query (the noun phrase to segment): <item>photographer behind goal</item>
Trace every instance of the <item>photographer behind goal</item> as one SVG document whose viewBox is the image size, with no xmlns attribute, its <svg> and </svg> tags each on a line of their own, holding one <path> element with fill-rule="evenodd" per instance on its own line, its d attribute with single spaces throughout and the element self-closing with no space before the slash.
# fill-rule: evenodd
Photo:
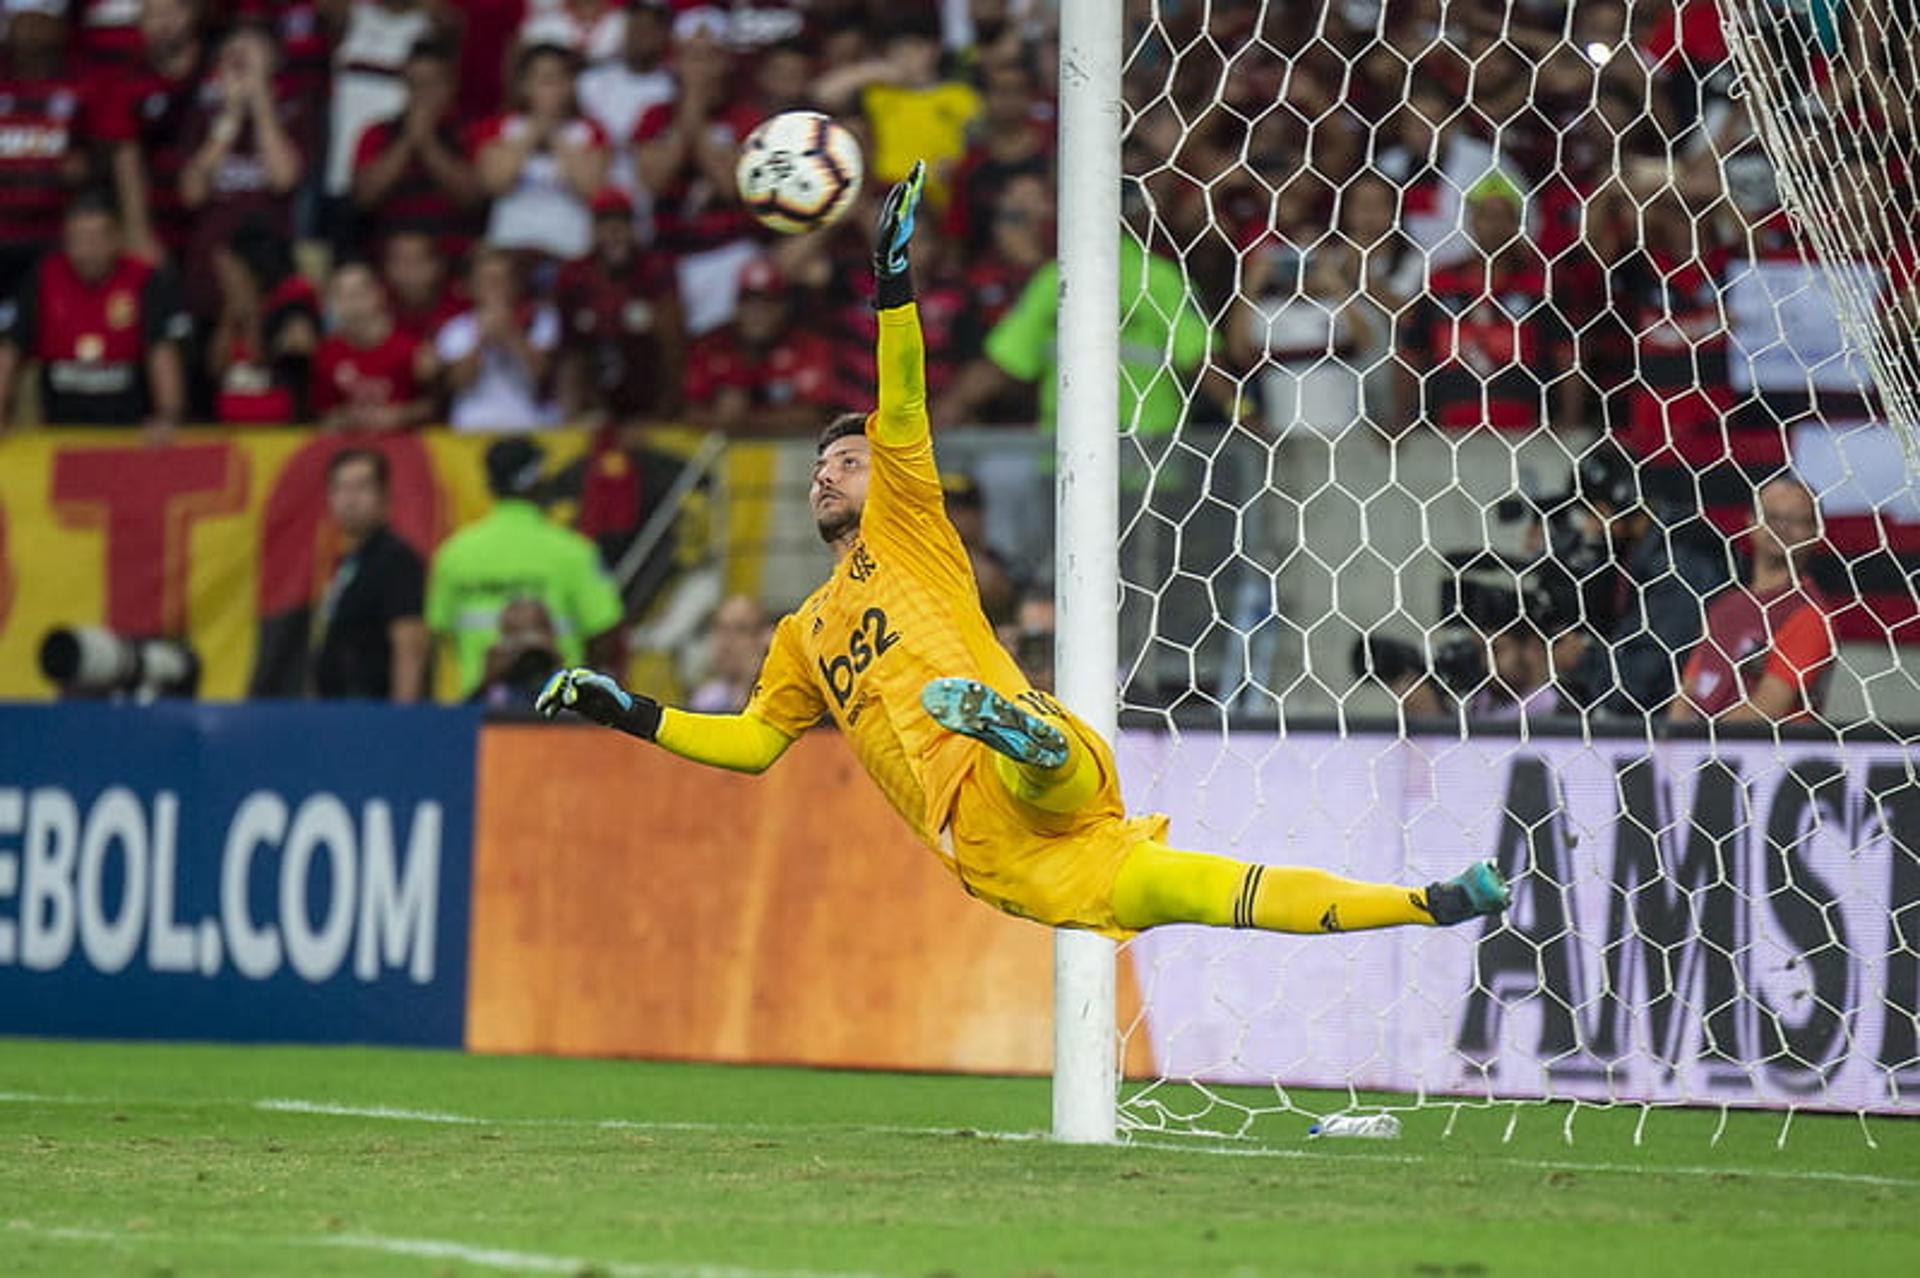
<svg viewBox="0 0 1920 1278">
<path fill-rule="evenodd" d="M 1556 677 L 1555 649 L 1564 650 L 1578 616 L 1565 594 L 1552 588 L 1559 576 L 1544 558 L 1514 559 L 1488 551 L 1462 551 L 1447 555 L 1454 573 L 1440 585 L 1441 627 L 1429 654 L 1416 644 L 1383 636 L 1368 636 L 1355 645 L 1352 658 L 1355 676 L 1372 675 L 1393 692 L 1409 717 L 1460 714 L 1480 721 L 1532 721 L 1576 710 Z"/>
<path fill-rule="evenodd" d="M 1587 712 L 1628 717 L 1652 717 L 1675 698 L 1681 665 L 1701 637 L 1704 601 L 1730 579 L 1727 543 L 1696 509 L 1644 497 L 1637 463 L 1611 440 L 1600 440 L 1579 456 L 1567 490 L 1548 498 L 1510 497 L 1495 508 L 1502 523 L 1528 522 L 1523 555 L 1513 559 L 1482 548 L 1448 554 L 1453 575 L 1441 585 L 1441 633 L 1428 652 L 1403 641 L 1373 635 L 1356 644 L 1352 658 L 1355 675 L 1376 677 L 1392 691 L 1409 717 L 1464 712 L 1475 719 L 1526 718 Z"/>
<path fill-rule="evenodd" d="M 1728 544 L 1697 507 L 1647 495 L 1638 463 L 1612 440 L 1601 439 L 1578 457 L 1567 492 L 1539 503 L 1517 498 L 1501 504 L 1502 519 L 1534 518 L 1542 585 L 1553 597 L 1570 627 L 1552 648 L 1560 684 L 1574 705 L 1599 714 L 1642 719 L 1660 714 L 1677 693 L 1682 665 L 1704 631 L 1704 603 L 1731 579 Z"/>
</svg>

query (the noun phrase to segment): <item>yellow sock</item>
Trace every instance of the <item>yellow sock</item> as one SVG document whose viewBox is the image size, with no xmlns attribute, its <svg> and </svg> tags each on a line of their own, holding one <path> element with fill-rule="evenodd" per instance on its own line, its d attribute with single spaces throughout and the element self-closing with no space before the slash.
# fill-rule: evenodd
<svg viewBox="0 0 1920 1278">
<path fill-rule="evenodd" d="M 1180 922 L 1296 933 L 1323 933 L 1364 930 L 1410 924 L 1433 924 L 1422 889 L 1355 881 L 1308 867 L 1252 865 L 1215 855 L 1177 850 L 1152 841 L 1137 846 L 1123 863 L 1113 889 L 1114 915 L 1121 927 L 1139 929 Z"/>
<path fill-rule="evenodd" d="M 1100 772 L 1092 754 L 1065 725 L 1060 724 L 1069 744 L 1069 756 L 1065 764 L 1049 769 L 1019 763 L 995 752 L 993 759 L 996 775 L 1006 790 L 1020 801 L 1043 811 L 1059 815 L 1068 815 L 1078 810 L 1094 796 L 1100 785 Z"/>
</svg>

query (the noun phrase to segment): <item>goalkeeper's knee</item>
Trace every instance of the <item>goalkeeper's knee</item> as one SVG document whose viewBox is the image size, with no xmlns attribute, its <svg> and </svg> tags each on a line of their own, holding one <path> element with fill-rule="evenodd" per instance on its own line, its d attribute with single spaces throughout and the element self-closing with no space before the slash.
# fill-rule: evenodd
<svg viewBox="0 0 1920 1278">
<path fill-rule="evenodd" d="M 1142 929 L 1178 922 L 1223 926 L 1235 925 L 1234 909 L 1248 869 L 1244 864 L 1214 855 L 1176 850 L 1152 840 L 1136 845 L 1122 863 L 1112 891 L 1113 916 L 1123 928 Z"/>
</svg>

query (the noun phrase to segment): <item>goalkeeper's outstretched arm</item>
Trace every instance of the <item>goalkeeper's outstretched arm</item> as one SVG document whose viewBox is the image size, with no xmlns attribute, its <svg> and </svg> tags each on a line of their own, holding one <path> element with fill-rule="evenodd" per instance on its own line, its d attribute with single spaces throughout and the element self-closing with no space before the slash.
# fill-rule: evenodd
<svg viewBox="0 0 1920 1278">
<path fill-rule="evenodd" d="M 870 431 L 879 442 L 890 447 L 910 444 L 929 436 L 931 427 L 927 409 L 924 342 L 916 308 L 908 253 L 924 179 L 924 163 L 917 161 L 906 180 L 893 187 L 882 204 L 877 220 L 874 261 L 878 328 L 877 373 L 877 405 Z"/>
<path fill-rule="evenodd" d="M 554 674 L 536 700 L 536 711 L 550 718 L 567 709 L 593 721 L 655 743 L 674 754 L 696 762 L 750 774 L 760 774 L 784 753 L 793 738 L 753 714 L 698 714 L 661 706 L 650 698 L 623 689 L 610 677 L 591 670 L 572 668 Z"/>
</svg>

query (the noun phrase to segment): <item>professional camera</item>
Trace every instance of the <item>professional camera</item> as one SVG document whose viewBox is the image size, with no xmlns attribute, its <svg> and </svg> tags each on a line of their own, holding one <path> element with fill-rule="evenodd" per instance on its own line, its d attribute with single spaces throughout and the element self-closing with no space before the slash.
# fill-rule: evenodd
<svg viewBox="0 0 1920 1278">
<path fill-rule="evenodd" d="M 1369 635 L 1356 642 L 1349 658 L 1355 678 L 1372 676 L 1390 687 L 1412 678 L 1431 680 L 1437 689 L 1459 702 L 1469 701 L 1487 687 L 1490 675 L 1489 646 L 1491 638 L 1521 623 L 1547 643 L 1576 616 L 1554 593 L 1555 566 L 1544 559 L 1517 560 L 1484 550 L 1455 551 L 1445 556 L 1453 572 L 1440 583 L 1440 628 L 1429 650 L 1413 643 L 1383 635 Z"/>
<path fill-rule="evenodd" d="M 1452 552 L 1445 557 L 1455 571 L 1441 583 L 1439 603 L 1444 634 L 1433 650 L 1432 674 L 1455 699 L 1468 700 L 1486 686 L 1489 678 L 1489 641 L 1494 637 L 1518 626 L 1548 643 L 1578 617 L 1578 602 L 1564 595 L 1562 566 L 1547 556 L 1518 560 L 1487 550 Z"/>
<path fill-rule="evenodd" d="M 195 697 L 201 672 L 198 656 L 184 641 L 164 638 L 129 638 L 99 626 L 57 627 L 46 634 L 39 651 L 40 670 L 66 697 L 92 699 L 132 699 L 144 702 L 159 697 Z"/>
<path fill-rule="evenodd" d="M 1417 644 L 1385 635 L 1366 634 L 1356 640 L 1350 652 L 1350 669 L 1355 679 L 1374 678 L 1390 688 L 1411 677 L 1427 677 L 1430 672 L 1426 654 Z"/>
</svg>

